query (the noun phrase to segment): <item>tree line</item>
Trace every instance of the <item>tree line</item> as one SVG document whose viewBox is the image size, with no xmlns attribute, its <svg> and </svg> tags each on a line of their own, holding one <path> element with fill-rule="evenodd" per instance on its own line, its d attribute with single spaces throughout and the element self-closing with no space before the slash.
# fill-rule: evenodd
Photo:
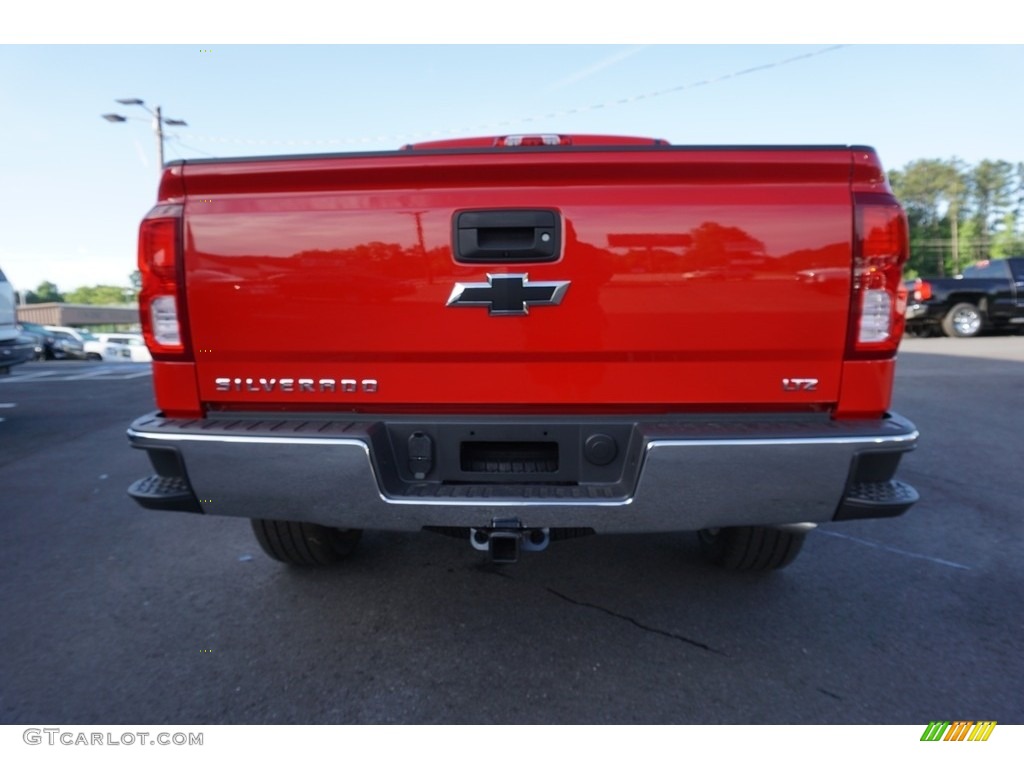
<svg viewBox="0 0 1024 768">
<path fill-rule="evenodd" d="M 957 158 L 947 159 L 920 159 L 909 163 L 901 169 L 889 171 L 889 178 L 895 194 L 907 211 L 910 230 L 910 257 L 906 271 L 907 277 L 957 275 L 966 266 L 976 261 L 1024 255 L 1024 163 L 1013 163 L 1003 160 L 984 160 L 971 167 Z"/>
<path fill-rule="evenodd" d="M 49 281 L 42 281 L 35 290 L 25 291 L 24 304 L 37 304 L 49 302 L 106 306 L 132 304 L 137 302 L 141 279 L 140 273 L 136 271 L 129 276 L 130 286 L 97 285 L 80 287 L 68 292 L 60 292 L 57 285 Z"/>
</svg>

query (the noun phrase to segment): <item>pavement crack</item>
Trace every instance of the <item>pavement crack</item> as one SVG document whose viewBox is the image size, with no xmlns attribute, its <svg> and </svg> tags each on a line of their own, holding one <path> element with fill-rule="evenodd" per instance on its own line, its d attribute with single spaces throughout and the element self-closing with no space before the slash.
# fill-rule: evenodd
<svg viewBox="0 0 1024 768">
<path fill-rule="evenodd" d="M 704 643 L 671 632 L 646 625 L 631 617 L 611 610 L 602 606 L 577 600 L 548 587 L 547 591 L 557 597 L 571 604 L 596 610 L 618 619 L 626 621 L 644 631 L 649 632 L 681 642 L 721 656 L 728 655 Z"/>
</svg>

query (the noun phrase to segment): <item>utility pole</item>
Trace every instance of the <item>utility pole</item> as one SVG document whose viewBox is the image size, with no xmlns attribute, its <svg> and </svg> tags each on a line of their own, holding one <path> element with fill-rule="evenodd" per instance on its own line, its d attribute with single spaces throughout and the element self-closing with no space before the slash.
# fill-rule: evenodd
<svg viewBox="0 0 1024 768">
<path fill-rule="evenodd" d="M 954 275 L 961 275 L 959 248 L 958 235 L 958 219 L 959 211 L 958 206 L 953 206 L 950 211 L 951 217 L 951 226 L 952 248 L 954 267 Z"/>
<path fill-rule="evenodd" d="M 165 124 L 171 126 L 188 126 L 184 120 L 163 118 L 160 105 L 151 110 L 141 99 L 133 98 L 115 100 L 120 104 L 132 106 L 140 106 L 148 112 L 153 118 L 153 126 L 156 137 L 159 161 L 158 174 L 162 174 L 164 163 L 164 135 L 163 128 Z M 129 118 L 118 114 L 111 113 L 102 115 L 105 120 L 116 123 L 126 122 Z M 143 118 L 130 118 L 134 120 Z"/>
<path fill-rule="evenodd" d="M 162 125 L 162 116 L 160 106 L 155 106 L 155 115 L 154 126 L 157 139 L 159 163 L 159 167 L 162 171 L 164 164 L 164 139 Z"/>
</svg>

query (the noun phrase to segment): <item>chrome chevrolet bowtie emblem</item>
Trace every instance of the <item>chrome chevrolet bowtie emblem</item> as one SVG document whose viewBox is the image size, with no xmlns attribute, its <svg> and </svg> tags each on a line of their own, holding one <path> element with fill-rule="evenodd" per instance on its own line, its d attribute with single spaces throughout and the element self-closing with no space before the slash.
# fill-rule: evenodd
<svg viewBox="0 0 1024 768">
<path fill-rule="evenodd" d="M 531 305 L 556 305 L 561 303 L 571 281 L 529 282 L 527 274 L 503 274 L 495 275 L 487 274 L 488 283 L 456 283 L 446 305 L 464 307 L 487 307 L 490 315 L 527 315 Z"/>
</svg>

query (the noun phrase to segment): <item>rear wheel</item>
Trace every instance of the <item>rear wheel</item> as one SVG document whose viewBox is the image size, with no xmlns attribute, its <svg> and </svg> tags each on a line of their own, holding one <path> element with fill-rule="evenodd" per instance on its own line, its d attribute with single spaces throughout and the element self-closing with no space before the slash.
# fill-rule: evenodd
<svg viewBox="0 0 1024 768">
<path fill-rule="evenodd" d="M 252 519 L 251 524 L 259 545 L 268 556 L 283 563 L 300 566 L 330 565 L 340 561 L 352 554 L 363 532 L 356 529 L 340 529 L 309 523 L 260 519 Z"/>
<path fill-rule="evenodd" d="M 697 532 L 701 547 L 709 561 L 731 570 L 748 571 L 764 571 L 784 568 L 794 560 L 802 548 L 806 533 L 756 526 L 742 526 L 729 528 L 705 529 Z"/>
<path fill-rule="evenodd" d="M 982 329 L 983 321 L 981 312 L 976 305 L 964 302 L 954 305 L 942 320 L 942 329 L 946 336 L 966 338 L 977 336 Z"/>
</svg>

